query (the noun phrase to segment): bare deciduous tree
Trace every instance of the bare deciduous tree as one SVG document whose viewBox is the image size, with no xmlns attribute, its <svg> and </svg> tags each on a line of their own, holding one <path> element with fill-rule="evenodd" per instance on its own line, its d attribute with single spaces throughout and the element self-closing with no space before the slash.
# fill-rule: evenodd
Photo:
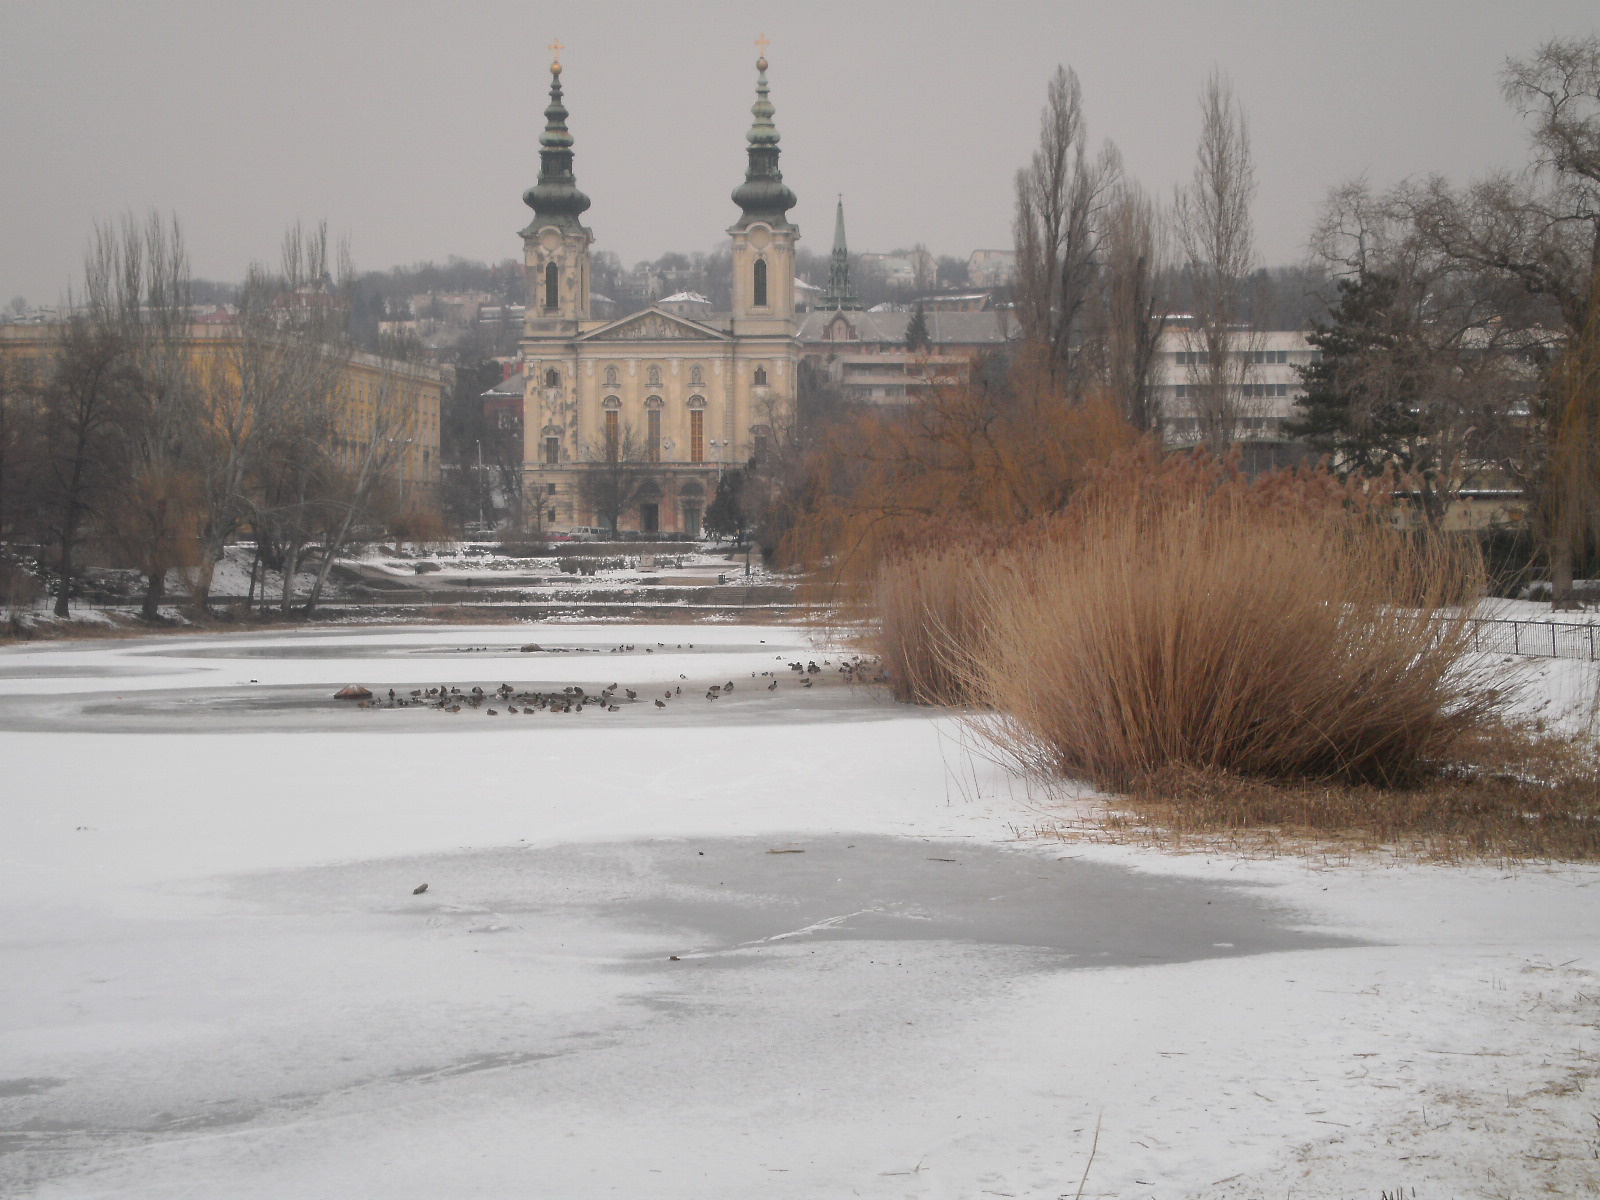
<svg viewBox="0 0 1600 1200">
<path fill-rule="evenodd" d="M 328 436 L 332 392 L 348 353 L 341 336 L 345 314 L 341 282 L 349 276 L 347 257 L 340 255 L 340 281 L 331 273 L 326 225 L 309 231 L 297 225 L 285 237 L 280 275 L 253 265 L 240 295 L 238 322 L 221 330 L 221 348 L 208 356 L 198 391 L 199 428 L 205 433 L 197 468 L 200 555 L 189 587 L 197 610 L 207 608 L 215 563 L 245 523 L 253 524 L 259 537 L 277 532 L 292 561 L 286 563 L 284 607 L 289 606 L 294 568 L 310 534 L 308 509 L 314 490 L 319 440 Z"/>
<path fill-rule="evenodd" d="M 117 331 L 131 354 L 134 373 L 124 425 L 122 495 L 107 513 L 107 523 L 121 556 L 146 575 L 142 616 L 154 621 L 164 597 L 167 573 L 171 568 L 191 565 L 195 551 L 194 455 L 197 448 L 194 367 L 190 331 L 190 277 L 182 234 L 176 220 L 151 213 L 141 221 L 128 214 L 118 224 L 96 226 L 86 270 L 86 306 L 91 322 Z"/>
<path fill-rule="evenodd" d="M 340 454 L 331 456 L 326 493 L 321 506 L 328 518 L 322 532 L 321 562 L 304 607 L 311 613 L 320 598 L 335 558 L 344 550 L 354 529 L 374 515 L 374 503 L 384 486 L 395 484 L 414 443 L 421 379 L 406 369 L 420 366 L 420 348 L 415 349 L 409 360 L 386 360 L 386 370 L 379 376 L 370 401 L 370 416 L 365 419 L 361 438 L 339 438 Z"/>
<path fill-rule="evenodd" d="M 1129 422 L 1142 433 L 1158 429 L 1160 414 L 1151 392 L 1152 370 L 1166 319 L 1167 303 L 1164 286 L 1168 255 L 1166 222 L 1149 196 L 1132 180 L 1121 181 L 1105 222 L 1104 374 L 1108 392 Z"/>
<path fill-rule="evenodd" d="M 41 529 L 55 545 L 59 588 L 53 610 L 58 617 L 68 616 L 76 553 L 91 531 L 96 517 L 103 516 L 119 492 L 120 445 L 135 386 L 134 367 L 127 343 L 115 328 L 74 316 L 61 330 L 53 368 L 43 393 L 42 468 L 36 498 Z"/>
<path fill-rule="evenodd" d="M 581 504 L 594 514 L 595 520 L 607 526 L 615 534 L 622 518 L 652 485 L 658 486 L 658 475 L 643 443 L 634 433 L 631 426 L 623 425 L 611 436 L 603 435 L 599 446 L 590 448 L 588 459 L 578 480 L 578 493 Z"/>
<path fill-rule="evenodd" d="M 1243 410 L 1251 336 L 1241 328 L 1248 281 L 1255 259 L 1251 210 L 1256 184 L 1247 123 L 1225 75 L 1215 72 L 1207 79 L 1201 94 L 1202 126 L 1193 181 L 1176 192 L 1175 212 L 1178 237 L 1190 277 L 1194 308 L 1188 342 L 1192 410 L 1203 440 L 1218 454 L 1241 434 L 1248 413 Z"/>
<path fill-rule="evenodd" d="M 1040 144 L 1028 166 L 1018 171 L 1015 182 L 1014 234 L 1017 266 L 1016 305 L 1024 339 L 1046 366 L 1047 374 L 1072 399 L 1081 399 L 1090 375 L 1080 361 L 1084 318 L 1095 299 L 1101 235 L 1100 223 L 1121 174 L 1120 156 L 1109 142 L 1093 159 L 1089 158 L 1080 84 L 1074 72 L 1060 66 L 1051 80 L 1041 118 Z"/>
</svg>

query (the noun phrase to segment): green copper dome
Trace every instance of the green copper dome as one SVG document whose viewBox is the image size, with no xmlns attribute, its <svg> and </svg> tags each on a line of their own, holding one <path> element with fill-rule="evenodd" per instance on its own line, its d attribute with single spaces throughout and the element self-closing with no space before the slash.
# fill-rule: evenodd
<svg viewBox="0 0 1600 1200">
<path fill-rule="evenodd" d="M 547 123 L 540 140 L 541 169 L 538 183 L 524 193 L 523 201 L 534 210 L 535 219 L 522 234 L 526 236 L 549 224 L 568 231 L 582 230 L 579 218 L 590 206 L 591 200 L 577 188 L 573 171 L 573 138 L 566 126 L 568 111 L 563 105 L 559 62 L 551 66 L 552 79 L 549 104 L 545 111 Z"/>
<path fill-rule="evenodd" d="M 779 151 L 779 133 L 773 121 L 775 110 L 768 96 L 769 86 L 766 78 L 767 60 L 762 56 L 756 63 L 758 71 L 757 98 L 751 110 L 755 120 L 746 138 L 749 143 L 746 180 L 732 192 L 732 199 L 744 212 L 735 228 L 742 228 L 757 220 L 777 228 L 790 228 L 786 212 L 798 202 L 795 193 L 784 184 L 778 165 Z"/>
</svg>

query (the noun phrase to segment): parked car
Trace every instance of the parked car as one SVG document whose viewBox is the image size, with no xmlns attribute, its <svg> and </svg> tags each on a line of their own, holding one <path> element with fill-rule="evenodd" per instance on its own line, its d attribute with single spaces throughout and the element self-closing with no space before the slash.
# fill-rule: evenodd
<svg viewBox="0 0 1600 1200">
<path fill-rule="evenodd" d="M 602 527 L 578 526 L 572 528 L 569 532 L 572 539 L 576 541 L 591 542 L 603 541 L 612 539 L 611 531 Z"/>
</svg>

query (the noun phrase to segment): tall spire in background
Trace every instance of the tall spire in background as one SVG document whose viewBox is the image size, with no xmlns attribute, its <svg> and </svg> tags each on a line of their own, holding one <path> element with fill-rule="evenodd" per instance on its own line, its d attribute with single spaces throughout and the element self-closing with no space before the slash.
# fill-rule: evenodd
<svg viewBox="0 0 1600 1200">
<path fill-rule="evenodd" d="M 583 230 L 579 218 L 590 206 L 590 199 L 577 188 L 573 168 L 573 138 L 566 125 L 568 111 L 562 103 L 561 66 L 557 57 L 551 64 L 550 102 L 545 111 L 547 123 L 540 140 L 541 167 L 538 184 L 524 193 L 523 201 L 535 211 L 534 221 L 523 233 L 527 235 L 542 227 L 552 225 L 570 233 Z M 558 41 L 550 47 L 556 55 L 562 47 Z"/>
<path fill-rule="evenodd" d="M 820 299 L 818 306 L 820 310 L 860 310 L 861 304 L 849 282 L 849 255 L 846 240 L 841 194 L 838 202 L 834 236 L 827 286 Z"/>
<path fill-rule="evenodd" d="M 770 100 L 766 72 L 768 64 L 764 54 L 766 38 L 760 41 L 763 52 L 756 62 L 758 73 L 757 98 L 751 110 L 754 120 L 748 134 L 748 164 L 745 182 L 732 192 L 732 199 L 744 212 L 734 228 L 743 228 L 755 221 L 762 221 L 775 228 L 789 228 L 786 212 L 798 202 L 795 194 L 783 183 L 778 164 L 780 136 L 773 120 L 775 109 Z"/>
</svg>

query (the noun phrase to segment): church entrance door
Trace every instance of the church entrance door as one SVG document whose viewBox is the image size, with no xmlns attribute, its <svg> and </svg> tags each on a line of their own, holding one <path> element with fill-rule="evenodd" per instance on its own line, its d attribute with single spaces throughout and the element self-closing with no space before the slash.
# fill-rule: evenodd
<svg viewBox="0 0 1600 1200">
<path fill-rule="evenodd" d="M 659 504 L 652 502 L 647 502 L 640 505 L 641 527 L 643 532 L 650 533 L 658 533 L 660 528 L 659 517 Z"/>
</svg>

